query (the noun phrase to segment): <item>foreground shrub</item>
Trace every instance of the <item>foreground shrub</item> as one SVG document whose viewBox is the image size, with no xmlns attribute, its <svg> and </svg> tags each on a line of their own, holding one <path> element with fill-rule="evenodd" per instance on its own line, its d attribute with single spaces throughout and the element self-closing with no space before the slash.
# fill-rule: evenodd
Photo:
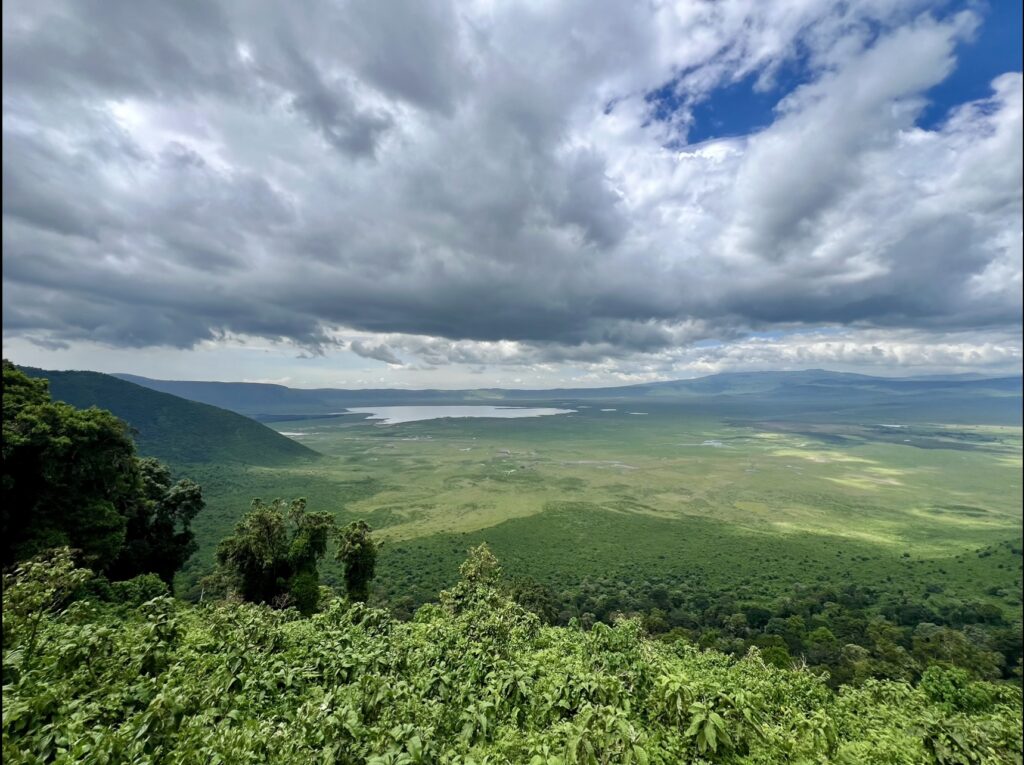
<svg viewBox="0 0 1024 765">
<path fill-rule="evenodd" d="M 1020 763 L 1020 691 L 936 671 L 918 688 L 902 682 L 868 681 L 861 687 L 831 691 L 820 676 L 768 665 L 756 651 L 739 660 L 688 645 L 649 641 L 637 620 L 580 629 L 547 627 L 497 589 L 497 562 L 484 550 L 477 550 L 463 569 L 464 579 L 436 605 L 422 607 L 411 622 L 395 622 L 384 612 L 337 598 L 310 619 L 294 610 L 238 603 L 194 607 L 160 596 L 134 608 L 81 601 L 63 607 L 53 589 L 32 636 L 18 587 L 39 587 L 41 571 L 18 573 L 5 587 L 3 754 L 6 762 L 273 763 L 473 763 L 586 764 L 635 763 Z M 74 568 L 62 567 L 58 578 L 75 581 Z M 17 627 L 8 635 L 9 608 Z"/>
</svg>

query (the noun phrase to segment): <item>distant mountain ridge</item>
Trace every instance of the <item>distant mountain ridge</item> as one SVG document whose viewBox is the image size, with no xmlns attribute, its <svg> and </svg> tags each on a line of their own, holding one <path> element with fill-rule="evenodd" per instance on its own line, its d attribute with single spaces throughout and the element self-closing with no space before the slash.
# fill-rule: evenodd
<svg viewBox="0 0 1024 765">
<path fill-rule="evenodd" d="M 139 452 L 173 464 L 218 463 L 228 462 L 266 466 L 283 464 L 297 459 L 318 457 L 316 452 L 248 417 L 232 411 L 163 392 L 110 375 L 86 371 L 50 371 L 27 367 L 18 367 L 31 377 L 48 379 L 53 398 L 80 408 L 94 406 L 111 411 L 133 429 Z"/>
<path fill-rule="evenodd" d="M 969 399 L 1000 410 L 996 420 L 1012 419 L 1020 408 L 1022 378 L 1018 376 L 979 378 L 972 376 L 931 376 L 923 378 L 890 378 L 813 369 L 801 371 L 746 372 L 724 373 L 698 378 L 599 388 L 530 390 L 510 389 L 424 390 L 388 389 L 297 389 L 275 384 L 155 380 L 123 373 L 115 376 L 153 389 L 227 409 L 265 421 L 279 420 L 289 415 L 302 416 L 330 414 L 354 406 L 431 404 L 516 403 L 569 400 L 697 402 L 706 397 L 730 401 L 785 405 L 803 401 L 823 407 L 864 403 L 919 401 L 925 398 L 941 410 L 944 401 L 955 402 Z"/>
</svg>

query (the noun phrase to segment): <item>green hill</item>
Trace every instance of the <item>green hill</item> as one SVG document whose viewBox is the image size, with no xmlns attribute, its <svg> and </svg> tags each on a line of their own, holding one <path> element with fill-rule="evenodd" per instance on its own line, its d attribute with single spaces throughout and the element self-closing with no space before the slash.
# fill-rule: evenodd
<svg viewBox="0 0 1024 765">
<path fill-rule="evenodd" d="M 317 453 L 261 424 L 236 413 L 157 391 L 101 373 L 82 371 L 59 372 L 20 367 L 28 376 L 48 378 L 53 398 L 81 408 L 94 406 L 111 411 L 131 426 L 140 453 L 174 464 L 229 463 L 266 466 L 279 465 L 298 459 L 316 457 Z"/>
</svg>

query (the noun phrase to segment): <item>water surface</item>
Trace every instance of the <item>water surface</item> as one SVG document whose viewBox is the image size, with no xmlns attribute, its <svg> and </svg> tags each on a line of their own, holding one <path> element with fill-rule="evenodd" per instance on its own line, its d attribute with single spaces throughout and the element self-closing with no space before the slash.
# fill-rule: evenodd
<svg viewBox="0 0 1024 765">
<path fill-rule="evenodd" d="M 422 406 L 389 406 L 348 408 L 347 412 L 352 413 L 369 414 L 367 419 L 378 421 L 385 425 L 444 418 L 517 418 L 543 416 L 572 413 L 576 410 L 569 409 L 485 406 L 469 405 L 461 406 L 426 405 Z"/>
</svg>

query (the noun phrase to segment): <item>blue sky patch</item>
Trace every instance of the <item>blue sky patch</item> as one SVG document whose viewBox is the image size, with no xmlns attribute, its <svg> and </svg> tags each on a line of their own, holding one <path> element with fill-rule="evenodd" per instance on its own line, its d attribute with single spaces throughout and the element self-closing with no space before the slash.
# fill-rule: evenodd
<svg viewBox="0 0 1024 765">
<path fill-rule="evenodd" d="M 759 91 L 755 89 L 757 75 L 753 74 L 740 81 L 718 88 L 710 96 L 692 107 L 693 121 L 685 141 L 672 141 L 669 148 L 677 148 L 682 145 L 699 143 L 710 139 L 749 134 L 768 126 L 774 119 L 774 107 L 782 97 L 800 84 L 804 80 L 794 75 L 780 77 L 772 88 Z M 651 106 L 651 120 L 667 122 L 685 105 L 685 98 L 678 91 L 678 77 L 646 95 L 645 99 Z"/>
<path fill-rule="evenodd" d="M 967 5 L 982 15 L 982 22 L 975 38 L 958 45 L 956 68 L 948 78 L 925 94 L 928 103 L 918 119 L 918 126 L 933 130 L 946 119 L 951 109 L 963 103 L 988 97 L 991 93 L 991 81 L 999 75 L 1022 69 L 1022 3 L 1018 0 L 1001 0 L 992 4 L 980 5 L 973 3 Z M 780 70 L 772 87 L 765 90 L 755 89 L 758 77 L 756 73 L 736 82 L 724 85 L 692 107 L 693 120 L 685 140 L 670 141 L 669 149 L 720 138 L 748 135 L 769 126 L 775 119 L 775 108 L 779 101 L 810 78 L 805 58 L 799 57 Z M 652 107 L 651 120 L 668 122 L 685 104 L 685 99 L 679 95 L 678 78 L 647 94 L 645 98 Z M 958 3 L 946 9 L 949 15 L 958 12 L 966 5 Z"/>
<path fill-rule="evenodd" d="M 755 89 L 757 75 L 751 75 L 743 80 L 719 89 L 709 98 L 696 105 L 693 110 L 693 123 L 688 135 L 688 143 L 698 143 L 711 139 L 750 134 L 766 127 L 774 121 L 774 108 L 783 96 L 800 85 L 802 81 L 799 77 L 780 78 L 772 89 L 759 91 Z"/>
<path fill-rule="evenodd" d="M 977 10 L 983 14 L 982 24 L 974 40 L 963 43 L 958 47 L 956 67 L 950 76 L 925 94 L 930 103 L 918 120 L 919 127 L 933 129 L 945 120 L 951 108 L 970 101 L 985 98 L 991 95 L 991 81 L 1003 73 L 1022 71 L 1022 0 L 998 0 Z"/>
</svg>

